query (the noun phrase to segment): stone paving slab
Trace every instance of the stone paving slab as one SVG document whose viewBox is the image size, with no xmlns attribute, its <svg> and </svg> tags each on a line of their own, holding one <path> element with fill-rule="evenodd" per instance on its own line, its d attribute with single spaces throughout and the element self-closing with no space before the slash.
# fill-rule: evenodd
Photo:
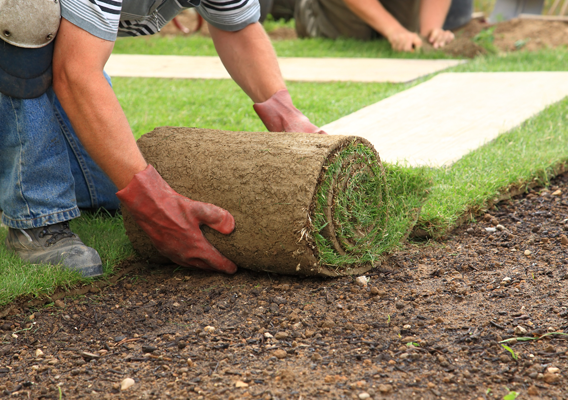
<svg viewBox="0 0 568 400">
<path fill-rule="evenodd" d="M 395 83 L 408 82 L 423 76 L 466 62 L 462 60 L 375 59 L 366 58 L 279 58 L 279 63 L 285 80 L 294 81 L 328 82 L 333 81 L 372 82 L 390 82 Z M 192 56 L 174 56 L 132 55 L 112 54 L 104 69 L 109 75 L 119 77 L 145 77 L 191 79 L 230 79 L 229 75 L 218 57 Z"/>
<path fill-rule="evenodd" d="M 409 165 L 422 165 L 439 166 L 451 164 L 470 152 L 517 126 L 546 107 L 568 96 L 568 72 L 513 72 L 477 73 L 444 73 L 412 88 L 369 106 L 322 127 L 327 133 L 362 136 L 374 144 L 384 162 L 404 162 Z"/>
</svg>

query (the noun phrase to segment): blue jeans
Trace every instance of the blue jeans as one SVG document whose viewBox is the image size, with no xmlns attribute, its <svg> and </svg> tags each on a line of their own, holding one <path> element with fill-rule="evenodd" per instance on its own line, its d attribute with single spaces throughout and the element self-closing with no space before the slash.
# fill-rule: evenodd
<svg viewBox="0 0 568 400">
<path fill-rule="evenodd" d="M 16 99 L 0 93 L 0 208 L 3 212 L 1 221 L 9 227 L 20 229 L 36 228 L 66 221 L 80 216 L 79 208 L 115 210 L 119 208 L 119 202 L 115 194 L 117 189 L 107 176 L 89 156 L 77 137 L 66 114 L 51 87 L 46 94 L 34 99 Z"/>
</svg>

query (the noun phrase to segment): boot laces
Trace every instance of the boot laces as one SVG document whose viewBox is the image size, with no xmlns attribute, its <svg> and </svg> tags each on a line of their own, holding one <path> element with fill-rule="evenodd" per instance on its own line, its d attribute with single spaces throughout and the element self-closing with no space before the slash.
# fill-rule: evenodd
<svg viewBox="0 0 568 400">
<path fill-rule="evenodd" d="M 50 246 L 56 243 L 62 239 L 70 237 L 74 237 L 75 235 L 70 229 L 68 222 L 59 223 L 60 229 L 45 227 L 40 232 L 38 235 L 41 239 L 46 236 L 51 236 L 46 242 L 47 246 Z"/>
</svg>

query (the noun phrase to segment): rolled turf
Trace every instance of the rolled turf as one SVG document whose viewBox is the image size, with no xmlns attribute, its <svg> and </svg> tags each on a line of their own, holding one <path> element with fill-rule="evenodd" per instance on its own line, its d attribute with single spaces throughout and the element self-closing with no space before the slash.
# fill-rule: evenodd
<svg viewBox="0 0 568 400">
<path fill-rule="evenodd" d="M 138 144 L 145 158 L 177 192 L 192 199 L 215 204 L 228 210 L 235 217 L 236 227 L 232 235 L 223 235 L 207 227 L 202 227 L 204 234 L 213 245 L 240 267 L 256 270 L 290 274 L 334 276 L 365 273 L 380 260 L 380 254 L 399 239 L 389 235 L 389 210 L 393 209 L 389 194 L 385 171 L 373 146 L 367 140 L 353 136 L 329 136 L 309 134 L 233 132 L 188 128 L 161 127 L 141 137 Z M 154 248 L 143 231 L 137 227 L 129 214 L 124 210 L 124 220 L 127 233 L 135 249 L 152 263 L 167 262 Z M 401 225 L 400 217 L 393 223 Z M 403 228 L 410 229 L 410 223 Z"/>
</svg>

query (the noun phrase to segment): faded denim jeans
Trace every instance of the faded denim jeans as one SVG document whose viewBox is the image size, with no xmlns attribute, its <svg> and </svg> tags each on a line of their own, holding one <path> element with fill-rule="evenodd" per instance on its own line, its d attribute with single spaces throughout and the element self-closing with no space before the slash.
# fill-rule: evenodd
<svg viewBox="0 0 568 400">
<path fill-rule="evenodd" d="M 119 202 L 115 194 L 117 189 L 107 176 L 89 156 L 77 137 L 63 109 L 51 87 L 46 94 L 34 99 L 16 99 L 0 93 L 0 208 L 3 212 L 1 221 L 9 227 L 20 229 L 36 228 L 66 221 L 80 216 L 79 208 L 115 210 L 119 208 Z"/>
</svg>

